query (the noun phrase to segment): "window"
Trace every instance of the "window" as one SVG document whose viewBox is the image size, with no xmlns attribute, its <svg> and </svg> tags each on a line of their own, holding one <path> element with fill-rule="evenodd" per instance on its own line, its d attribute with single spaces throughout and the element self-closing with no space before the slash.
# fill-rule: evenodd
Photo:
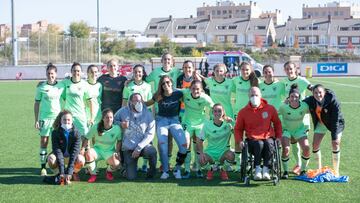
<svg viewBox="0 0 360 203">
<path fill-rule="evenodd" d="M 223 12 L 223 14 L 227 14 L 227 10 L 223 10 L 222 14 Z"/>
<path fill-rule="evenodd" d="M 183 30 L 186 29 L 186 26 L 181 25 L 177 26 L 178 31 L 179 30 Z"/>
<path fill-rule="evenodd" d="M 220 42 L 225 42 L 225 36 L 217 36 L 217 40 Z"/>
<path fill-rule="evenodd" d="M 196 29 L 198 27 L 195 25 L 191 25 L 190 24 L 189 29 Z"/>
<path fill-rule="evenodd" d="M 200 16 L 204 16 L 205 15 L 205 11 L 199 11 L 197 15 Z"/>
<path fill-rule="evenodd" d="M 221 15 L 221 11 L 219 10 L 217 10 L 217 15 Z"/>
<path fill-rule="evenodd" d="M 216 13 L 216 11 L 214 10 L 212 10 L 212 15 L 215 15 Z"/>
<path fill-rule="evenodd" d="M 298 30 L 306 30 L 306 27 L 298 27 Z"/>
<path fill-rule="evenodd" d="M 236 10 L 235 13 L 238 14 L 240 13 L 240 10 Z"/>
<path fill-rule="evenodd" d="M 360 37 L 352 37 L 352 40 L 351 40 L 353 44 L 359 44 L 360 42 Z"/>
<path fill-rule="evenodd" d="M 306 38 L 304 37 L 298 37 L 298 41 L 301 45 L 302 44 L 306 42 Z"/>
<path fill-rule="evenodd" d="M 150 24 L 149 29 L 157 29 L 157 25 L 151 25 Z"/>
<path fill-rule="evenodd" d="M 256 26 L 256 29 L 259 30 L 265 30 L 266 28 L 266 26 Z"/>
<path fill-rule="evenodd" d="M 229 25 L 228 29 L 231 30 L 233 30 L 237 28 L 237 25 Z"/>
<path fill-rule="evenodd" d="M 349 27 L 340 27 L 340 31 L 348 31 L 349 29 Z"/>
<path fill-rule="evenodd" d="M 220 25 L 222 26 L 217 26 L 217 29 L 220 30 L 225 30 L 227 26 Z"/>
<path fill-rule="evenodd" d="M 305 17 L 307 17 L 307 12 L 304 12 L 303 15 Z"/>
<path fill-rule="evenodd" d="M 317 41 L 315 36 L 310 36 L 308 39 L 309 43 L 316 43 Z"/>
<path fill-rule="evenodd" d="M 228 13 L 231 14 L 232 14 L 232 10 L 229 10 Z"/>
<path fill-rule="evenodd" d="M 360 31 L 360 27 L 352 27 L 352 30 L 355 31 Z"/>
<path fill-rule="evenodd" d="M 246 14 L 246 10 L 241 10 L 241 14 Z"/>
<path fill-rule="evenodd" d="M 309 30 L 318 30 L 318 26 L 311 26 L 310 25 Z"/>
<path fill-rule="evenodd" d="M 347 44 L 348 42 L 348 37 L 340 37 L 340 43 L 343 44 Z"/>
<path fill-rule="evenodd" d="M 325 45 L 327 43 L 327 39 L 326 36 L 322 35 L 320 37 L 320 44 Z"/>
</svg>

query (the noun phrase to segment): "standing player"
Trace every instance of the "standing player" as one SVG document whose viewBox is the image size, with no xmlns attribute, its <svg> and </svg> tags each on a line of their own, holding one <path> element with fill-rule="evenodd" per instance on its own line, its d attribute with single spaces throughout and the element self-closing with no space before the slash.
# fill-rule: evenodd
<svg viewBox="0 0 360 203">
<path fill-rule="evenodd" d="M 188 143 L 190 142 L 190 138 L 194 136 L 199 136 L 206 116 L 205 113 L 206 108 L 212 108 L 214 104 L 212 100 L 209 96 L 204 93 L 203 89 L 202 82 L 198 80 L 194 80 L 191 84 L 190 89 L 186 89 L 182 90 L 183 94 L 183 100 L 185 104 L 185 112 L 183 122 L 183 126 L 185 131 L 187 135 Z M 198 159 L 198 155 L 196 153 L 195 158 L 195 168 L 197 177 L 203 177 L 202 173 L 200 169 L 200 164 Z M 184 177 L 190 176 L 190 171 L 185 171 Z"/>
<path fill-rule="evenodd" d="M 232 92 L 235 93 L 235 104 L 233 107 L 234 116 L 234 120 L 236 120 L 236 117 L 239 111 L 248 104 L 249 100 L 248 94 L 251 87 L 258 87 L 259 85 L 259 81 L 255 73 L 251 64 L 247 62 L 243 62 L 240 64 L 240 68 L 241 76 L 235 77 L 232 80 Z M 236 167 L 236 171 L 240 172 L 240 163 L 241 151 L 235 151 Z"/>
<path fill-rule="evenodd" d="M 94 123 L 98 123 L 101 119 L 101 104 L 102 88 L 101 83 L 98 82 L 97 79 L 99 71 L 97 66 L 95 65 L 89 65 L 87 69 L 87 79 L 89 91 L 89 95 L 92 100 L 93 105 L 92 108 L 93 112 L 90 112 L 90 106 L 88 102 L 86 104 L 86 111 L 88 120 L 88 124 L 90 124 L 92 120 Z M 95 116 L 95 118 L 91 118 L 91 114 Z"/>
<path fill-rule="evenodd" d="M 60 113 L 61 109 L 60 99 L 64 89 L 62 84 L 57 81 L 57 67 L 50 63 L 49 63 L 46 69 L 46 73 L 47 81 L 40 82 L 37 86 L 36 91 L 34 107 L 35 121 L 35 128 L 39 130 L 40 140 L 40 150 L 41 176 L 46 176 L 47 174 L 46 167 L 45 169 L 46 163 L 47 149 L 50 133 L 51 135 L 52 127 L 56 117 Z"/>
<path fill-rule="evenodd" d="M 72 113 L 73 117 L 73 121 L 76 128 L 79 132 L 81 136 L 85 136 L 88 131 L 88 125 L 86 113 L 85 108 L 85 103 L 89 101 L 90 111 L 92 113 L 94 113 L 93 108 L 93 102 L 89 94 L 89 87 L 87 82 L 81 79 L 82 70 L 80 63 L 74 62 L 71 68 L 72 77 L 62 81 L 65 89 L 64 93 L 65 97 L 65 104 L 64 109 Z M 91 126 L 94 122 L 94 120 L 90 120 L 89 123 Z M 92 114 L 89 118 L 93 119 L 96 117 Z"/>
<path fill-rule="evenodd" d="M 133 71 L 133 80 L 127 84 L 124 88 L 123 95 L 123 99 L 122 106 L 126 106 L 128 102 L 130 96 L 134 93 L 139 93 L 145 102 L 152 98 L 151 85 L 146 82 L 145 79 L 147 75 L 145 71 L 145 67 L 142 65 L 138 64 L 134 66 Z M 141 169 L 143 172 L 147 172 L 147 161 L 144 157 L 143 162 L 143 164 Z"/>
<path fill-rule="evenodd" d="M 260 89 L 262 94 L 262 98 L 269 102 L 267 103 L 273 105 L 278 111 L 285 98 L 285 85 L 276 78 L 274 76 L 274 69 L 271 65 L 266 65 L 263 67 L 263 71 L 264 81 L 258 85 Z"/>
<path fill-rule="evenodd" d="M 124 85 L 125 81 L 127 80 L 126 77 L 118 75 L 118 61 L 115 59 L 111 59 L 107 64 L 107 68 L 108 74 L 105 74 L 99 77 L 98 81 L 102 84 L 102 101 L 101 110 L 104 110 L 106 108 L 111 108 L 113 112 L 117 112 L 117 110 L 121 108 Z"/>
<path fill-rule="evenodd" d="M 96 165 L 95 161 L 106 160 L 108 166 L 106 172 L 106 179 L 110 181 L 114 180 L 113 176 L 113 172 L 119 168 L 120 164 L 121 135 L 121 128 L 117 125 L 113 125 L 114 117 L 112 110 L 109 108 L 103 110 L 102 114 L 102 118 L 100 122 L 92 127 L 88 134 L 84 137 L 82 146 L 81 150 L 81 154 L 85 155 L 89 170 L 91 175 L 87 182 L 91 183 L 95 182 L 97 177 L 96 174 Z M 85 150 L 88 146 L 88 140 L 94 139 L 95 137 L 95 143 L 93 148 L 91 148 L 85 152 Z"/>
<path fill-rule="evenodd" d="M 297 83 L 301 98 L 305 98 L 306 94 L 306 90 L 312 91 L 311 90 L 312 87 L 309 81 L 305 78 L 298 75 L 299 73 L 294 62 L 289 61 L 284 64 L 284 69 L 287 76 L 287 78 L 283 79 L 282 82 L 284 83 L 285 87 L 285 95 L 288 95 L 292 84 Z M 300 165 L 301 167 L 301 158 L 300 149 L 298 144 L 295 140 L 291 140 L 292 148 L 291 146 L 292 152 L 293 154 L 297 163 L 293 169 L 293 172 L 298 175 L 300 174 L 301 170 Z M 310 129 L 310 117 L 308 113 L 304 118 L 304 123 L 307 128 Z"/>
<path fill-rule="evenodd" d="M 340 155 L 340 145 L 341 141 L 342 133 L 345 127 L 345 121 L 340 107 L 340 103 L 336 97 L 334 92 L 325 88 L 322 84 L 318 84 L 314 86 L 313 91 L 313 95 L 309 97 L 304 100 L 308 105 L 312 118 L 314 126 L 313 148 L 313 152 L 318 165 L 318 169 L 322 167 L 321 161 L 321 157 L 320 146 L 322 140 L 325 135 L 327 130 L 331 131 L 332 147 L 332 155 L 333 167 L 335 171 L 335 175 L 339 177 Z"/>
<path fill-rule="evenodd" d="M 291 138 L 295 140 L 299 143 L 302 150 L 302 156 L 301 175 L 304 175 L 306 169 L 309 162 L 310 155 L 310 151 L 309 142 L 307 136 L 308 132 L 308 128 L 305 126 L 303 121 L 304 117 L 309 111 L 308 105 L 304 102 L 299 101 L 301 100 L 300 93 L 297 87 L 297 84 L 292 84 L 289 95 L 289 104 L 284 104 L 279 108 L 279 113 L 282 117 L 282 125 L 283 129 L 282 142 L 282 161 L 284 173 L 281 178 L 288 179 L 288 166 L 290 147 L 290 140 Z"/>
<path fill-rule="evenodd" d="M 234 152 L 230 151 L 229 142 L 233 129 L 232 124 L 225 122 L 225 112 L 224 108 L 221 104 L 217 103 L 212 107 L 213 115 L 213 120 L 207 120 L 205 121 L 201 132 L 198 138 L 197 145 L 200 163 L 201 165 L 205 165 L 208 163 L 213 164 L 217 162 L 223 165 L 226 159 L 229 163 L 234 161 Z M 224 171 L 220 166 L 221 173 L 220 174 L 222 180 L 228 180 L 228 176 L 225 169 Z M 207 173 L 207 180 L 213 180 L 213 166 Z M 205 141 L 207 142 L 207 146 L 204 151 L 203 143 Z"/>
</svg>

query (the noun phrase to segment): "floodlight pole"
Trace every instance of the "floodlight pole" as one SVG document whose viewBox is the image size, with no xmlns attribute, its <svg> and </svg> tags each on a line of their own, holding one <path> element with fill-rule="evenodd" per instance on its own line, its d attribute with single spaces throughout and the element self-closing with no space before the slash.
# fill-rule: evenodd
<svg viewBox="0 0 360 203">
<path fill-rule="evenodd" d="M 98 63 L 101 64 L 101 47 L 100 36 L 101 38 L 100 33 L 100 18 L 99 3 L 100 0 L 97 0 L 97 40 L 98 42 L 97 47 L 98 45 L 97 53 Z"/>
<path fill-rule="evenodd" d="M 11 0 L 11 14 L 12 32 L 12 51 L 13 61 L 13 65 L 16 66 L 18 65 L 18 58 L 17 41 L 17 34 L 15 22 L 15 17 L 14 4 L 14 0 Z"/>
</svg>

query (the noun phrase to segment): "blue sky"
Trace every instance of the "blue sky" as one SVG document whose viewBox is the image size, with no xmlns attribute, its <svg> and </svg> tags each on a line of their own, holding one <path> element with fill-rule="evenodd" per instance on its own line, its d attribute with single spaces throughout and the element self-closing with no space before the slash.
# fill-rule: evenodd
<svg viewBox="0 0 360 203">
<path fill-rule="evenodd" d="M 196 8 L 200 6 L 205 2 L 206 4 L 215 5 L 216 0 L 100 0 L 101 27 L 107 26 L 119 30 L 125 30 L 129 29 L 143 31 L 151 18 L 156 17 L 167 17 L 172 14 L 175 17 L 188 17 L 191 15 L 196 16 Z M 54 23 L 63 24 L 66 30 L 70 22 L 83 20 L 92 26 L 96 26 L 96 4 L 97 0 L 14 0 L 15 4 L 15 8 L 16 24 L 19 25 L 29 23 L 33 23 L 41 19 L 46 19 L 50 23 Z M 284 19 L 290 15 L 296 18 L 301 16 L 302 3 L 304 3 L 310 6 L 315 6 L 329 2 L 334 0 L 253 0 L 253 2 L 257 2 L 262 9 L 272 11 L 276 9 L 282 10 Z M 11 0 L 0 0 L 0 24 L 6 23 L 11 24 Z M 236 4 L 244 2 L 249 5 L 249 1 L 243 1 L 233 0 Z M 359 0 L 353 0 L 354 3 Z"/>
</svg>

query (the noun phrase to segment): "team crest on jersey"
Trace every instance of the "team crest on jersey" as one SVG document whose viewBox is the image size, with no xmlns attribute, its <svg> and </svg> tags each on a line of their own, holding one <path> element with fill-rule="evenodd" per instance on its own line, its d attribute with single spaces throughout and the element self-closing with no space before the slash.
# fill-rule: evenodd
<svg viewBox="0 0 360 203">
<path fill-rule="evenodd" d="M 291 113 L 289 112 L 286 114 L 291 115 Z"/>
<path fill-rule="evenodd" d="M 268 116 L 269 116 L 267 112 L 263 112 L 262 115 L 263 120 L 264 119 L 268 118 Z"/>
<path fill-rule="evenodd" d="M 265 91 L 265 88 L 260 89 L 263 91 Z"/>
<path fill-rule="evenodd" d="M 216 85 L 217 84 L 213 84 L 214 88 Z"/>
<path fill-rule="evenodd" d="M 47 92 L 51 91 L 47 89 L 43 91 Z"/>
<path fill-rule="evenodd" d="M 239 84 L 241 85 L 242 83 L 240 80 Z"/>
<path fill-rule="evenodd" d="M 70 86 L 67 86 L 67 88 L 70 88 Z"/>
<path fill-rule="evenodd" d="M 190 101 L 190 99 L 188 98 L 185 100 Z"/>
<path fill-rule="evenodd" d="M 198 105 L 200 106 L 204 103 L 201 102 L 199 102 Z"/>
<path fill-rule="evenodd" d="M 276 91 L 277 87 L 273 87 L 273 91 Z"/>
<path fill-rule="evenodd" d="M 214 130 L 213 133 L 215 134 L 217 131 L 218 130 Z"/>
<path fill-rule="evenodd" d="M 229 89 L 229 86 L 227 85 L 223 86 L 226 88 L 224 89 Z"/>
<path fill-rule="evenodd" d="M 111 136 L 110 134 L 111 138 L 114 138 L 115 134 L 111 134 Z"/>
</svg>

